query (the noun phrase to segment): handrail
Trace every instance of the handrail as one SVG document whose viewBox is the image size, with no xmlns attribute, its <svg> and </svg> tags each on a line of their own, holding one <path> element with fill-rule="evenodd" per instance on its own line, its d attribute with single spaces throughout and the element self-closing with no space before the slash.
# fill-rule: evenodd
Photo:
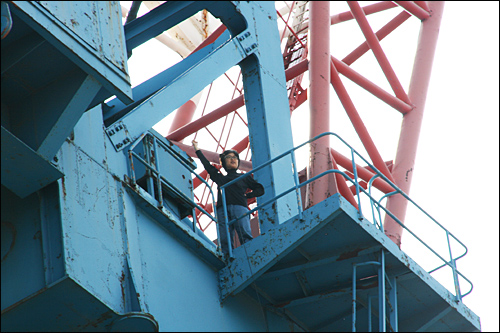
<svg viewBox="0 0 500 333">
<path fill-rule="evenodd" d="M 154 173 L 159 181 L 158 192 L 159 209 L 163 208 L 162 200 L 161 183 L 165 184 L 183 200 L 191 206 L 206 215 L 217 224 L 217 212 L 215 206 L 215 197 L 210 185 L 200 176 L 189 167 L 187 165 L 172 149 L 156 138 L 156 136 L 148 132 L 144 132 L 133 144 L 131 144 L 128 150 L 128 154 L 132 186 L 136 186 L 135 172 L 133 158 L 134 157 L 145 166 L 149 170 Z M 203 183 L 207 186 L 211 194 L 214 213 L 214 217 L 193 200 L 185 195 L 185 194 L 177 190 L 176 186 L 172 184 L 169 180 L 162 176 L 160 172 L 154 168 L 145 160 L 132 150 L 147 136 L 150 136 L 153 138 L 155 147 L 156 148 L 157 143 L 170 152 L 170 156 L 174 157 L 178 162 L 192 174 L 193 174 Z M 155 167 L 158 169 L 160 153 L 155 154 Z M 196 218 L 195 211 L 193 211 L 193 231 L 196 232 Z M 217 251 L 220 255 L 221 252 L 220 243 L 217 246 Z M 219 231 L 217 227 L 217 239 L 219 239 Z"/>
<path fill-rule="evenodd" d="M 288 194 L 294 190 L 300 195 L 299 188 L 327 174 L 334 173 L 339 173 L 355 185 L 358 201 L 358 216 L 362 220 L 361 207 L 360 191 L 364 193 L 370 200 L 372 207 L 372 214 L 375 226 L 383 232 L 383 227 L 380 215 L 380 207 L 392 218 L 442 261 L 445 263 L 429 272 L 430 273 L 434 272 L 443 267 L 448 266 L 452 269 L 456 295 L 457 299 L 461 301 L 463 297 L 471 293 L 473 288 L 472 282 L 459 272 L 456 266 L 456 261 L 464 256 L 468 251 L 466 246 L 417 204 L 411 198 L 392 182 L 360 154 L 338 135 L 332 132 L 325 132 L 279 155 L 235 179 L 227 183 L 220 187 L 224 213 L 225 222 L 229 251 L 229 256 L 232 257 L 232 249 L 229 231 L 229 226 L 238 220 L 271 203 Z M 294 186 L 271 199 L 263 203 L 258 205 L 241 216 L 228 221 L 226 198 L 225 197 L 225 189 L 240 180 L 256 172 L 282 158 L 291 155 L 294 177 L 297 178 L 297 171 L 295 163 L 295 150 L 326 135 L 332 135 L 336 137 L 351 150 L 355 180 L 351 179 L 348 175 L 341 171 L 330 169 L 300 184 Z M 395 194 L 400 194 L 414 205 L 434 222 L 442 229 L 446 232 L 450 261 L 446 260 L 421 239 L 417 236 L 396 217 L 379 203 L 384 199 Z M 356 164 L 354 160 L 354 155 L 360 157 L 376 173 L 369 182 L 368 192 L 362 188 L 357 180 L 357 175 Z M 396 190 L 385 195 L 378 201 L 371 196 L 371 191 L 372 183 L 379 176 Z M 458 243 L 464 247 L 465 252 L 459 256 L 454 258 L 451 252 L 449 236 L 455 239 Z M 461 294 L 458 279 L 458 274 L 470 284 L 470 289 L 466 294 Z M 380 226 L 378 226 L 373 209 L 375 204 L 380 218 Z M 298 204 L 299 218 L 302 219 L 302 206 L 300 201 Z"/>
</svg>

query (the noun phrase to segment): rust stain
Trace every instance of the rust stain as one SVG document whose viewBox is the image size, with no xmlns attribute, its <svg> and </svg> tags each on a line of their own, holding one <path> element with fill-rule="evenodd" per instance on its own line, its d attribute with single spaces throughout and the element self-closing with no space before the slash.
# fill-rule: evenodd
<svg viewBox="0 0 500 333">
<path fill-rule="evenodd" d="M 338 257 L 336 261 L 340 261 L 352 258 L 357 257 L 359 252 L 363 250 L 362 248 L 358 248 L 352 251 L 348 251 L 343 253 Z"/>
<path fill-rule="evenodd" d="M 123 270 L 122 273 L 119 279 L 120 283 L 120 285 L 122 297 L 124 307 L 125 309 L 126 303 L 126 299 L 124 283 L 125 279 L 125 273 Z"/>
<path fill-rule="evenodd" d="M 60 179 L 62 179 L 62 186 L 64 200 L 66 198 L 66 194 L 65 183 L 65 178 L 64 176 Z"/>
<path fill-rule="evenodd" d="M 6 227 L 9 228 L 12 234 L 12 240 L 10 244 L 9 248 L 1 259 L 2 263 L 3 262 L 14 247 L 16 240 L 17 236 L 17 232 L 15 227 L 12 223 L 4 221 L 1 222 L 2 226 L 2 227 Z M 4 245 L 8 242 L 4 240 L 5 241 L 2 241 Z M 5 234 L 3 230 L 2 232 L 3 236 L 2 235 L 2 239 Z"/>
<path fill-rule="evenodd" d="M 96 320 L 92 321 L 88 321 L 88 323 L 87 324 L 80 327 L 82 330 L 88 327 L 89 326 L 98 327 L 98 325 L 102 323 L 111 318 L 112 318 L 112 311 L 107 311 L 99 316 Z"/>
</svg>

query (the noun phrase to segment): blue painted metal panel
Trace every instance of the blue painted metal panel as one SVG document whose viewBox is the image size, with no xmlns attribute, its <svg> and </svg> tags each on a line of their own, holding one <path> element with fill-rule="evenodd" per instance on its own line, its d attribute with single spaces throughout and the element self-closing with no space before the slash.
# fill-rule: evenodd
<svg viewBox="0 0 500 333">
<path fill-rule="evenodd" d="M 136 331 L 153 332 L 158 331 L 158 324 L 153 316 L 141 313 L 128 313 L 121 315 L 111 310 L 75 281 L 69 278 L 63 278 L 39 292 L 32 295 L 14 306 L 2 310 L 2 316 L 1 327 L 2 331 L 37 331 L 41 330 L 48 331 L 88 331 L 92 332 L 115 331 Z"/>
<path fill-rule="evenodd" d="M 437 330 L 466 331 L 479 329 L 479 319 L 366 219 L 359 219 L 358 211 L 337 194 L 299 215 L 287 211 L 287 199 L 267 212 L 262 235 L 234 250 L 235 259 L 227 265 L 219 257 L 212 242 L 178 215 L 175 207 L 158 207 L 158 201 L 141 189 L 133 188 L 128 181 L 127 156 L 108 145 L 108 132 L 103 131 L 102 109 L 95 107 L 82 117 L 57 154 L 57 168 L 67 175 L 37 193 L 21 199 L 2 186 L 2 330 L 89 330 L 182 331 L 351 330 L 352 265 L 374 260 L 382 248 L 386 251 L 384 268 L 391 282 L 398 287 L 399 328 L 403 330 Z M 254 163 L 261 164 L 291 147 L 288 107 L 273 4 L 250 2 L 208 2 L 203 4 L 225 23 L 234 38 L 217 48 L 208 49 L 166 73 L 173 76 L 165 88 L 150 96 L 158 87 L 141 86 L 142 100 L 119 122 L 134 133 L 116 138 L 121 141 L 142 135 L 158 120 L 184 102 L 207 83 L 199 81 L 202 74 L 207 82 L 232 65 L 242 61 Z M 97 25 L 94 21 L 73 27 L 70 8 L 104 8 L 108 3 L 78 5 L 73 7 L 45 2 L 24 4 L 42 12 L 31 17 L 30 25 L 50 41 L 68 45 L 61 49 L 74 51 L 79 48 L 70 37 L 79 34 L 90 38 Z M 377 289 L 377 268 L 358 266 L 358 328 L 367 328 L 368 321 L 384 311 L 374 298 L 369 311 L 367 306 Z M 255 176 L 267 186 L 268 198 L 293 185 L 293 178 L 279 174 L 283 168 L 290 168 L 288 160 L 281 166 L 273 167 Z M 8 132 L 19 124 L 2 119 L 2 159 L 5 133 L 6 150 L 12 157 L 17 149 L 31 149 Z M 27 48 L 17 39 L 16 52 L 54 51 L 34 35 L 27 35 Z M 80 100 L 79 89 L 68 89 L 55 104 L 70 105 L 72 100 L 84 110 L 90 94 Z M 41 72 L 33 74 L 18 69 L 36 58 L 28 58 L 25 64 L 9 58 L 1 73 L 42 77 Z M 183 183 L 184 172 L 175 166 L 166 173 L 182 192 L 191 193 L 189 176 Z M 78 88 L 88 75 L 67 61 L 62 61 L 70 79 L 81 79 Z M 50 134 L 58 122 L 34 117 L 33 126 L 42 126 Z M 166 12 L 174 21 L 191 10 L 195 4 L 172 3 L 187 9 L 176 18 L 174 9 Z M 152 24 L 146 35 L 173 22 L 159 19 L 161 23 Z M 8 88 L 12 100 L 24 92 L 15 86 Z M 46 107 L 47 116 L 54 121 L 60 113 Z M 110 59 L 94 60 L 96 67 L 109 66 Z M 13 32 L 18 38 L 31 29 L 21 24 L 21 31 Z M 62 16 L 59 22 L 50 22 L 55 12 Z M 65 81 L 56 75 L 52 77 L 60 87 Z M 123 48 L 103 52 L 122 54 Z M 32 79 L 33 84 L 43 86 L 48 83 Z M 39 18 L 44 29 L 34 23 Z M 6 173 L 2 167 L 2 185 Z M 278 215 L 280 224 L 272 223 Z M 296 199 L 291 195 L 291 208 Z M 24 187 L 27 180 L 19 179 Z"/>
<path fill-rule="evenodd" d="M 117 98 L 115 98 L 105 104 L 103 112 L 106 125 L 116 121 L 156 92 L 170 83 L 188 69 L 201 61 L 212 52 L 221 46 L 230 39 L 230 33 L 226 30 L 217 38 L 215 42 L 209 45 L 195 53 L 190 55 L 180 63 L 169 68 L 158 74 L 152 78 L 134 87 L 133 90 L 134 102 L 128 105 L 128 106 Z M 91 104 L 95 106 L 96 104 L 105 99 L 100 93 Z"/>
<path fill-rule="evenodd" d="M 1 211 L 2 223 L 1 229 L 2 245 L 2 259 L 1 282 L 2 287 L 1 298 L 2 310 L 18 302 L 45 287 L 45 279 L 42 246 L 42 234 L 40 216 L 39 198 L 35 193 L 23 200 L 2 187 L 2 207 Z"/>
<path fill-rule="evenodd" d="M 36 152 L 34 151 L 2 126 L 1 130 L 2 132 L 1 136 L 2 148 L 1 152 L 2 160 L 1 167 L 2 171 L 1 175 L 1 183 L 17 195 L 22 198 L 42 188 L 63 176 L 63 173 Z"/>
<path fill-rule="evenodd" d="M 65 2 L 55 2 L 13 1 L 11 10 L 20 17 L 32 28 L 84 71 L 93 76 L 108 90 L 114 93 L 123 101 L 128 103 L 132 101 L 130 82 L 126 61 L 126 55 L 125 38 L 121 21 L 121 12 L 119 2 L 101 2 L 97 1 L 81 2 L 77 1 Z"/>
</svg>

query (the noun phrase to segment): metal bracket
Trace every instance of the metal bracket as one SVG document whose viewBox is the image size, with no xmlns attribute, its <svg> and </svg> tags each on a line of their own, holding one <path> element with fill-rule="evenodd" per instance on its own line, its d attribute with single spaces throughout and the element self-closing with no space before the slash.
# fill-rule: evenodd
<svg viewBox="0 0 500 333">
<path fill-rule="evenodd" d="M 241 51 L 245 58 L 246 57 L 252 54 L 257 51 L 258 47 L 257 41 L 256 41 L 254 36 L 250 31 L 246 30 L 245 30 L 233 39 L 236 44 L 239 45 Z"/>
<path fill-rule="evenodd" d="M 125 148 L 128 144 L 132 143 L 132 139 L 127 129 L 125 124 L 121 121 L 119 121 L 106 129 L 106 133 L 113 144 L 113 146 L 117 152 Z"/>
</svg>

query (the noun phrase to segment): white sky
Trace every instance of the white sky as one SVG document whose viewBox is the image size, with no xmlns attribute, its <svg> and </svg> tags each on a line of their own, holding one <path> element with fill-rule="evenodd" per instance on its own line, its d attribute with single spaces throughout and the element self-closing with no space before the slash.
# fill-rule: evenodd
<svg viewBox="0 0 500 333">
<path fill-rule="evenodd" d="M 474 290 L 463 301 L 481 320 L 482 331 L 499 331 L 499 257 L 499 91 L 499 2 L 473 2 L 446 1 L 424 114 L 410 197 L 468 247 L 469 253 L 457 263 L 458 269 L 474 283 Z M 394 160 L 402 115 L 381 103 L 358 87 L 342 79 L 384 160 Z M 420 22 L 413 16 L 380 43 L 406 92 L 408 88 Z M 133 85 L 140 83 L 179 61 L 181 58 L 153 39 L 135 50 L 128 64 Z M 364 40 L 360 30 L 353 20 L 331 27 L 331 51 L 340 60 Z M 330 96 L 331 129 L 367 157 L 332 87 Z M 393 92 L 381 76 L 381 70 L 370 52 L 353 64 L 353 68 L 389 92 Z M 308 139 L 308 101 L 291 116 L 295 144 L 300 144 Z M 206 113 L 229 101 L 233 91 L 223 82 L 211 89 L 217 97 L 208 100 Z M 382 13 L 368 16 L 368 20 L 375 31 L 401 11 L 392 9 Z M 406 224 L 411 230 L 418 229 L 423 217 L 409 210 Z M 202 148 L 214 151 L 216 145 L 200 132 L 197 138 Z M 348 11 L 346 2 L 332 2 L 331 14 Z M 154 127 L 162 134 L 167 134 L 172 116 Z M 403 234 L 403 246 L 412 244 L 409 234 Z M 242 135 L 229 138 L 229 146 L 243 139 Z M 195 117 L 199 117 L 206 95 L 206 89 Z M 234 81 L 239 74 L 234 68 L 229 75 Z M 467 284 L 461 281 L 462 293 L 468 289 Z M 402 248 L 415 259 L 411 248 Z M 307 74 L 301 86 L 307 87 Z M 235 126 L 241 126 L 241 121 L 235 120 Z M 128 9 L 131 2 L 122 2 Z M 191 136 L 183 142 L 190 144 Z M 425 229 L 424 234 L 435 234 Z"/>
</svg>

